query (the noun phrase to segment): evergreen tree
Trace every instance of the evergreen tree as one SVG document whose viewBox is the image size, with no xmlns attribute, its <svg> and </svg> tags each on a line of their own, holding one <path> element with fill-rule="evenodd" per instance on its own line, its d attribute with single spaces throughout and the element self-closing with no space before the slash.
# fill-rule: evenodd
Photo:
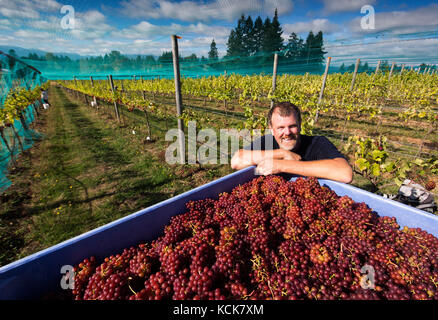
<svg viewBox="0 0 438 320">
<path fill-rule="evenodd" d="M 319 31 L 315 37 L 314 39 L 313 60 L 314 63 L 322 64 L 324 61 L 324 55 L 328 52 L 324 51 L 323 44 L 323 35 L 322 31 Z"/>
<path fill-rule="evenodd" d="M 210 46 L 210 51 L 208 52 L 208 56 L 209 60 L 218 60 L 218 52 L 215 41 L 214 42 L 214 38 Z"/>
<path fill-rule="evenodd" d="M 313 46 L 314 48 L 315 37 L 312 31 L 310 31 L 306 39 L 305 46 L 305 50 L 306 57 L 305 55 L 306 63 L 306 64 L 310 64 L 308 63 L 311 62 L 312 52 Z"/>
<path fill-rule="evenodd" d="M 278 12 L 276 8 L 275 11 L 274 17 L 272 21 L 271 27 L 272 43 L 272 51 L 279 51 L 283 50 L 283 45 L 284 39 L 282 38 L 282 34 L 283 32 L 278 19 Z"/>
<path fill-rule="evenodd" d="M 244 32 L 246 21 L 244 15 L 242 15 L 238 21 L 237 26 L 237 27 L 230 32 L 230 35 L 227 44 L 227 56 L 240 56 L 244 54 Z"/>
<path fill-rule="evenodd" d="M 258 16 L 254 22 L 252 37 L 253 41 L 252 42 L 253 48 L 252 46 L 251 54 L 254 55 L 261 51 L 262 51 L 262 43 L 263 39 L 264 27 L 263 22 L 260 16 Z"/>
<path fill-rule="evenodd" d="M 346 70 L 345 65 L 343 62 L 339 69 L 340 74 L 341 73 L 345 73 Z"/>
<path fill-rule="evenodd" d="M 172 51 L 164 51 L 160 57 L 158 57 L 158 63 L 162 64 L 163 63 L 172 63 L 173 61 L 173 56 Z M 180 60 L 182 60 L 180 55 Z"/>
<path fill-rule="evenodd" d="M 230 35 L 227 42 L 227 52 L 226 56 L 239 56 L 241 52 L 241 41 L 242 37 L 241 36 L 235 29 L 231 30 Z"/>
<path fill-rule="evenodd" d="M 285 47 L 285 58 L 288 60 L 295 62 L 301 62 L 300 60 L 302 57 L 305 50 L 305 47 L 303 39 L 299 38 L 297 34 L 293 32 L 292 32 L 289 37 L 288 42 Z"/>
<path fill-rule="evenodd" d="M 266 53 L 270 53 L 283 50 L 283 41 L 282 35 L 283 31 L 282 31 L 278 17 L 277 8 L 275 11 L 274 17 L 272 21 L 268 18 L 266 18 L 263 27 L 262 47 L 262 51 Z"/>
<path fill-rule="evenodd" d="M 242 25 L 242 55 L 244 56 L 248 56 L 252 55 L 253 51 L 254 43 L 253 45 L 254 39 L 254 34 L 253 36 L 254 29 L 254 25 L 251 16 L 248 16 L 248 17 L 244 22 Z M 242 18 L 244 18 L 243 15 Z"/>
<path fill-rule="evenodd" d="M 261 47 L 261 51 L 267 53 L 265 52 L 270 52 L 272 47 L 271 34 L 271 30 L 272 28 L 270 19 L 267 17 L 264 22 L 263 27 L 262 40 Z"/>
</svg>

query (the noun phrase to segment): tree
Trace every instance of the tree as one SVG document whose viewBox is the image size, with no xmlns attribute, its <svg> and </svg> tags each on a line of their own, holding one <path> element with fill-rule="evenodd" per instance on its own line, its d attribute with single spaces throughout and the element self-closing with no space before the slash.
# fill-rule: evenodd
<svg viewBox="0 0 438 320">
<path fill-rule="evenodd" d="M 173 61 L 173 56 L 172 51 L 164 51 L 161 56 L 158 57 L 158 63 L 162 64 L 163 63 L 172 63 Z"/>
<path fill-rule="evenodd" d="M 239 56 L 241 52 L 241 35 L 233 29 L 232 31 L 231 29 L 230 35 L 227 42 L 227 52 L 226 56 L 232 57 L 235 56 Z"/>
<path fill-rule="evenodd" d="M 266 18 L 263 27 L 262 51 L 266 53 L 272 53 L 277 51 L 281 51 L 283 48 L 283 41 L 282 34 L 283 32 L 281 28 L 280 23 L 278 19 L 278 13 L 276 8 L 272 23 L 269 18 Z"/>
<path fill-rule="evenodd" d="M 252 55 L 254 38 L 253 35 L 253 31 L 254 25 L 251 16 L 247 16 L 249 17 L 242 23 L 242 55 L 244 56 L 248 56 Z M 244 18 L 244 16 L 241 17 Z"/>
<path fill-rule="evenodd" d="M 197 56 L 195 55 L 197 54 L 192 53 L 191 55 L 184 58 L 183 60 L 189 62 L 198 62 L 199 60 Z"/>
<path fill-rule="evenodd" d="M 311 59 L 311 52 L 313 48 L 315 40 L 315 39 L 314 35 L 312 31 L 310 31 L 306 39 L 305 45 L 306 55 L 306 64 L 310 64 L 309 63 Z"/>
<path fill-rule="evenodd" d="M 218 60 L 218 51 L 214 39 L 213 39 L 210 46 L 210 51 L 208 52 L 208 56 L 209 60 L 215 61 Z"/>
<path fill-rule="evenodd" d="M 323 44 L 323 35 L 322 31 L 319 31 L 315 37 L 314 40 L 312 53 L 313 57 L 313 63 L 322 64 L 324 61 L 324 56 L 327 52 L 324 51 Z"/>
<path fill-rule="evenodd" d="M 252 35 L 252 43 L 251 54 L 254 55 L 261 51 L 262 51 L 262 45 L 264 29 L 263 22 L 260 16 L 258 16 L 254 23 Z"/>
<path fill-rule="evenodd" d="M 9 54 L 12 58 L 7 59 L 9 60 L 8 62 L 10 71 L 11 70 L 13 70 L 16 63 L 16 61 L 17 55 L 15 50 L 14 49 L 10 49 L 8 53 L 9 53 Z"/>
<path fill-rule="evenodd" d="M 289 37 L 288 42 L 285 47 L 285 55 L 284 55 L 286 59 L 295 62 L 299 62 L 302 57 L 305 50 L 304 40 L 298 37 L 297 33 L 292 32 Z"/>
<path fill-rule="evenodd" d="M 272 45 L 272 51 L 280 51 L 283 49 L 283 45 L 284 39 L 282 38 L 282 34 L 283 32 L 278 19 L 278 12 L 276 8 L 275 11 L 274 17 L 272 21 L 271 27 Z"/>
<path fill-rule="evenodd" d="M 271 31 L 271 22 L 269 18 L 270 17 L 267 17 L 264 22 L 263 26 L 263 30 L 261 47 L 261 51 L 266 53 L 267 52 L 271 52 L 271 37 L 270 39 Z"/>
<path fill-rule="evenodd" d="M 340 74 L 341 73 L 345 73 L 346 70 L 345 65 L 343 62 L 339 69 Z"/>
</svg>

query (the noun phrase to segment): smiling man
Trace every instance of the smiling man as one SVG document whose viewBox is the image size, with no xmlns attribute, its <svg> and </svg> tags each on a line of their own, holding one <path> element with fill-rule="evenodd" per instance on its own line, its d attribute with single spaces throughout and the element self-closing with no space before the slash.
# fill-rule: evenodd
<svg viewBox="0 0 438 320">
<path fill-rule="evenodd" d="M 298 107 L 288 102 L 282 102 L 274 105 L 270 110 L 268 114 L 268 124 L 273 134 L 267 134 L 235 153 L 232 158 L 231 165 L 233 169 L 241 169 L 249 166 L 256 165 L 256 173 L 264 175 L 275 174 L 279 174 L 288 179 L 294 176 L 302 176 L 323 178 L 337 181 L 349 184 L 352 180 L 353 171 L 346 159 L 328 139 L 322 136 L 309 136 L 300 134 L 301 128 L 301 114 Z"/>
</svg>

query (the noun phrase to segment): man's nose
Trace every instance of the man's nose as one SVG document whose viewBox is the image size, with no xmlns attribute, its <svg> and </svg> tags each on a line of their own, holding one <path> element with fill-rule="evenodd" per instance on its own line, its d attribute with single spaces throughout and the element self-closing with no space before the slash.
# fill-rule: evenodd
<svg viewBox="0 0 438 320">
<path fill-rule="evenodd" d="M 284 135 L 290 135 L 292 133 L 292 129 L 288 127 L 285 127 L 284 131 L 283 132 Z"/>
</svg>

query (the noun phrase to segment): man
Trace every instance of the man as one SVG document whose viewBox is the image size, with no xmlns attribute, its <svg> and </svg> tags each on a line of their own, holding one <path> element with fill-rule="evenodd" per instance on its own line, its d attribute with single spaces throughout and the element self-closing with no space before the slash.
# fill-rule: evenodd
<svg viewBox="0 0 438 320">
<path fill-rule="evenodd" d="M 256 173 L 264 175 L 275 174 L 279 174 L 288 179 L 294 176 L 302 176 L 323 178 L 337 181 L 345 183 L 351 183 L 353 174 L 352 168 L 348 163 L 346 159 L 328 139 L 322 136 L 308 136 L 300 134 L 301 128 L 301 114 L 298 107 L 288 102 L 282 102 L 274 105 L 268 113 L 268 124 L 273 134 L 266 135 L 255 141 L 250 145 L 236 152 L 233 156 L 231 162 L 232 169 L 241 169 L 249 166 L 256 165 Z"/>
</svg>

